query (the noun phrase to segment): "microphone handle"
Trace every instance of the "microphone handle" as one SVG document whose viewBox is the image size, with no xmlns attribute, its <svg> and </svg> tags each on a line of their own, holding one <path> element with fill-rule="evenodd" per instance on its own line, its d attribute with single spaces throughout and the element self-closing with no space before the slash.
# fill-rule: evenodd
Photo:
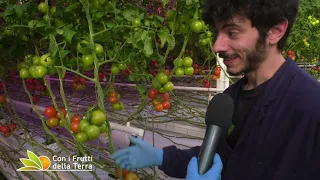
<svg viewBox="0 0 320 180">
<path fill-rule="evenodd" d="M 215 125 L 211 125 L 211 124 L 207 126 L 205 136 L 199 153 L 198 158 L 198 169 L 199 175 L 205 174 L 212 166 L 213 162 L 213 157 L 216 152 L 217 147 L 219 143 L 220 139 L 222 135 L 223 129 L 220 127 Z"/>
</svg>

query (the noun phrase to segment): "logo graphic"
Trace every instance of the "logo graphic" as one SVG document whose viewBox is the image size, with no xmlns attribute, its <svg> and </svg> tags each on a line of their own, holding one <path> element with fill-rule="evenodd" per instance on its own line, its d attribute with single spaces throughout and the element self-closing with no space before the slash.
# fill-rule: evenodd
<svg viewBox="0 0 320 180">
<path fill-rule="evenodd" d="M 23 164 L 26 167 L 22 167 L 17 170 L 18 171 L 45 171 L 50 167 L 51 163 L 50 159 L 46 156 L 42 156 L 38 157 L 37 155 L 32 152 L 28 150 L 27 149 L 28 158 L 30 159 L 24 158 L 20 158 L 20 160 Z"/>
</svg>

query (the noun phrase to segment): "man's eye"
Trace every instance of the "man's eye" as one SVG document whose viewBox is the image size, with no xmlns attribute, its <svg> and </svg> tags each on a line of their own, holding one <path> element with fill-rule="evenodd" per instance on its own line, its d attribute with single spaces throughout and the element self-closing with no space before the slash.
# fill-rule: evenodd
<svg viewBox="0 0 320 180">
<path fill-rule="evenodd" d="M 234 38 L 238 35 L 238 32 L 230 31 L 229 30 L 228 35 L 229 37 Z"/>
</svg>

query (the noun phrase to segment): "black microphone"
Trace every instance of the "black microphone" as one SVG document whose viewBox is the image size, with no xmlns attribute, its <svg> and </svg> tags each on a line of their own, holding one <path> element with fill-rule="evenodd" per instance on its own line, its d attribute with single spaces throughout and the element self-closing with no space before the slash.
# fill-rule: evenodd
<svg viewBox="0 0 320 180">
<path fill-rule="evenodd" d="M 198 171 L 200 175 L 205 173 L 212 167 L 213 161 L 213 157 L 216 152 L 217 147 L 221 138 L 225 135 L 231 125 L 233 113 L 234 113 L 234 106 L 233 99 L 227 94 L 223 93 L 219 93 L 213 97 L 208 106 L 206 113 L 205 121 L 207 126 L 206 131 L 198 157 Z"/>
</svg>

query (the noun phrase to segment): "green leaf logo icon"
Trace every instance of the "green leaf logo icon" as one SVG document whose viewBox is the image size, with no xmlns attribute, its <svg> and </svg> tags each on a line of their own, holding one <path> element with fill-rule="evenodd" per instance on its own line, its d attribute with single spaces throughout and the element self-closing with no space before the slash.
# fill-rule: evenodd
<svg viewBox="0 0 320 180">
<path fill-rule="evenodd" d="M 20 160 L 23 164 L 25 167 L 20 168 L 16 171 L 38 171 L 47 170 L 50 166 L 51 163 L 49 158 L 45 156 L 40 156 L 40 158 L 35 154 L 32 152 L 28 150 L 27 149 L 27 154 L 29 159 L 25 158 L 20 158 Z"/>
</svg>

